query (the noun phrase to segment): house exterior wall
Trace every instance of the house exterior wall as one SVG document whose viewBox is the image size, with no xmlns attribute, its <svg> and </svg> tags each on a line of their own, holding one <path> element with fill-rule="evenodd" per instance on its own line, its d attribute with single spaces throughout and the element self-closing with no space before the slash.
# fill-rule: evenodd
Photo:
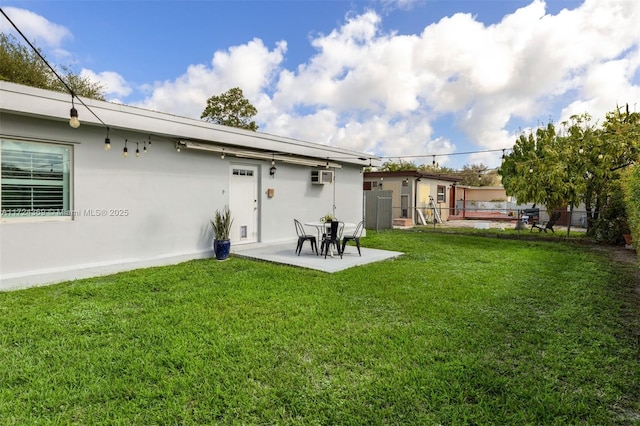
<svg viewBox="0 0 640 426">
<path fill-rule="evenodd" d="M 334 184 L 316 185 L 311 183 L 309 166 L 279 163 L 274 177 L 269 176 L 270 161 L 227 156 L 223 160 L 219 154 L 184 149 L 177 153 L 174 140 L 155 136 L 147 152 L 135 157 L 136 141 L 147 140 L 147 132 L 119 131 L 128 141 L 129 157 L 123 159 L 122 150 L 124 143 L 112 136 L 112 150 L 104 151 L 105 128 L 84 124 L 76 129 L 70 128 L 66 121 L 5 112 L 0 112 L 0 138 L 67 144 L 73 151 L 71 171 L 71 209 L 75 215 L 64 217 L 3 217 L 0 221 L 0 290 L 21 288 L 151 266 L 170 264 L 196 258 L 212 257 L 213 236 L 209 222 L 216 209 L 221 209 L 229 203 L 230 169 L 233 165 L 253 165 L 258 167 L 258 243 L 296 242 L 293 217 L 305 221 L 317 220 L 335 207 L 335 213 L 341 220 L 355 223 L 363 218 L 363 200 L 361 167 L 355 164 L 344 164 L 342 168 L 336 168 Z M 266 195 L 269 188 L 273 189 L 273 198 Z"/>
<path fill-rule="evenodd" d="M 372 191 L 381 190 L 389 190 L 393 191 L 392 199 L 393 207 L 393 218 L 402 218 L 401 199 L 402 195 L 408 195 L 408 218 L 412 219 L 414 224 L 419 223 L 419 219 L 417 216 L 416 209 L 420 210 L 426 218 L 428 216 L 430 199 L 429 197 L 433 197 L 433 200 L 443 221 L 447 219 L 450 213 L 449 204 L 450 189 L 454 182 L 441 179 L 434 179 L 422 176 L 418 179 L 418 175 L 414 173 L 410 173 L 406 175 L 398 174 L 385 175 L 383 172 L 374 173 L 364 177 L 364 182 L 376 182 L 376 186 L 371 189 Z M 445 188 L 445 202 L 437 203 L 437 193 L 439 185 Z M 403 181 L 408 181 L 407 185 L 403 185 Z"/>
<path fill-rule="evenodd" d="M 429 179 L 423 179 L 418 182 L 418 201 L 417 206 L 422 212 L 426 216 L 430 208 L 429 201 L 430 203 L 429 197 L 431 196 L 436 207 L 443 221 L 447 220 L 450 214 L 449 207 L 449 191 L 453 182 L 442 181 Z M 445 188 L 445 202 L 438 202 L 437 193 L 439 185 Z"/>
<path fill-rule="evenodd" d="M 353 223 L 358 223 L 363 217 L 363 197 L 361 168 L 345 166 L 334 170 L 334 183 L 320 185 L 311 183 L 310 173 L 312 168 L 303 166 L 291 165 L 278 165 L 275 177 L 271 178 L 268 172 L 270 165 L 265 163 L 259 195 L 261 199 L 260 224 L 261 242 L 270 243 L 292 241 L 297 239 L 293 222 L 294 217 L 302 222 L 317 221 L 328 213 L 332 213 L 341 221 Z M 266 193 L 269 188 L 274 189 L 274 197 L 269 198 Z"/>
<path fill-rule="evenodd" d="M 504 188 L 488 187 L 465 187 L 464 189 L 466 192 L 466 199 L 476 201 L 483 201 L 487 202 L 489 201 L 498 200 L 507 201 L 507 197 L 506 192 Z"/>
</svg>

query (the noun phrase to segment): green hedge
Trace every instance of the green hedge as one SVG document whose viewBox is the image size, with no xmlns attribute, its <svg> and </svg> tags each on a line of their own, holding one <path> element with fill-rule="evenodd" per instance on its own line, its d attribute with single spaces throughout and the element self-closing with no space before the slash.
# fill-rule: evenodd
<svg viewBox="0 0 640 426">
<path fill-rule="evenodd" d="M 622 175 L 622 184 L 627 215 L 628 223 L 634 243 L 634 246 L 637 246 L 637 242 L 640 242 L 640 166 L 636 165 L 628 168 Z"/>
</svg>

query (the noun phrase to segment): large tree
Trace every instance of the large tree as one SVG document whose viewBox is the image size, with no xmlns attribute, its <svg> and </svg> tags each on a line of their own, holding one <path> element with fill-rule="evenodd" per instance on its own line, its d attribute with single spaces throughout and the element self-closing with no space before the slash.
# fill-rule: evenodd
<svg viewBox="0 0 640 426">
<path fill-rule="evenodd" d="M 553 124 L 519 136 L 511 152 L 504 160 L 499 172 L 508 195 L 514 195 L 520 203 L 544 204 L 550 211 L 567 205 L 571 208 L 580 203 L 584 203 L 587 211 L 588 226 L 591 233 L 591 225 L 597 222 L 600 215 L 611 199 L 611 194 L 619 188 L 619 171 L 637 159 L 640 131 L 640 115 L 617 109 L 607 114 L 605 122 L 599 127 L 592 123 L 589 114 L 575 115 L 568 121 L 563 123 L 559 133 Z"/>
<path fill-rule="evenodd" d="M 210 97 L 207 101 L 207 105 L 202 114 L 201 118 L 213 123 L 255 131 L 259 128 L 256 122 L 251 120 L 257 113 L 257 109 L 245 98 L 241 89 L 237 87 L 231 89 L 220 95 Z"/>
<path fill-rule="evenodd" d="M 508 195 L 513 195 L 521 203 L 543 204 L 550 209 L 558 207 L 566 200 L 566 164 L 558 161 L 558 146 L 560 145 L 554 124 L 548 124 L 547 126 L 519 136 L 514 145 L 512 152 L 505 157 L 499 171 L 502 178 L 502 183 Z"/>
<path fill-rule="evenodd" d="M 103 86 L 99 83 L 94 82 L 71 71 L 70 67 L 63 65 L 54 73 L 44 60 L 44 56 L 39 48 L 37 53 L 32 49 L 21 44 L 11 35 L 0 33 L 0 80 L 51 90 L 63 92 L 68 92 L 67 85 L 75 95 L 104 101 Z M 64 80 L 64 84 L 59 80 L 57 76 Z"/>
</svg>

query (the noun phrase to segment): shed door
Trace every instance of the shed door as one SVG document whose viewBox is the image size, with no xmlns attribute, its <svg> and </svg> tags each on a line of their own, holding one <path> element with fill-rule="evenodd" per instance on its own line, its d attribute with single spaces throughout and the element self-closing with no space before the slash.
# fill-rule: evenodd
<svg viewBox="0 0 640 426">
<path fill-rule="evenodd" d="M 409 214 L 409 195 L 404 194 L 406 195 L 401 195 L 401 217 L 403 218 L 407 218 L 409 217 L 408 212 Z"/>
<path fill-rule="evenodd" d="M 257 234 L 258 224 L 258 180 L 257 176 L 258 170 L 258 166 L 238 165 L 231 165 L 229 205 L 233 220 L 232 228 L 230 234 L 232 244 L 257 242 L 258 238 Z"/>
</svg>

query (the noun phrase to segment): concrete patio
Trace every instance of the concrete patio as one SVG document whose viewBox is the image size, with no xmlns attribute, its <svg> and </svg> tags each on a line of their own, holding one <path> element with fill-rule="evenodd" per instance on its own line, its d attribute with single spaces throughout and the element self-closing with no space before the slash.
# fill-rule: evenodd
<svg viewBox="0 0 640 426">
<path fill-rule="evenodd" d="M 306 242 L 299 256 L 295 254 L 296 241 L 270 245 L 260 244 L 240 245 L 232 246 L 232 254 L 236 256 L 241 257 L 289 265 L 331 273 L 340 271 L 357 266 L 385 260 L 396 258 L 404 254 L 399 252 L 375 249 L 361 247 L 361 256 L 359 256 L 356 246 L 352 244 L 346 246 L 342 259 L 336 252 L 333 257 L 329 256 L 325 259 L 324 255 L 320 256 L 311 251 L 310 245 Z"/>
</svg>

